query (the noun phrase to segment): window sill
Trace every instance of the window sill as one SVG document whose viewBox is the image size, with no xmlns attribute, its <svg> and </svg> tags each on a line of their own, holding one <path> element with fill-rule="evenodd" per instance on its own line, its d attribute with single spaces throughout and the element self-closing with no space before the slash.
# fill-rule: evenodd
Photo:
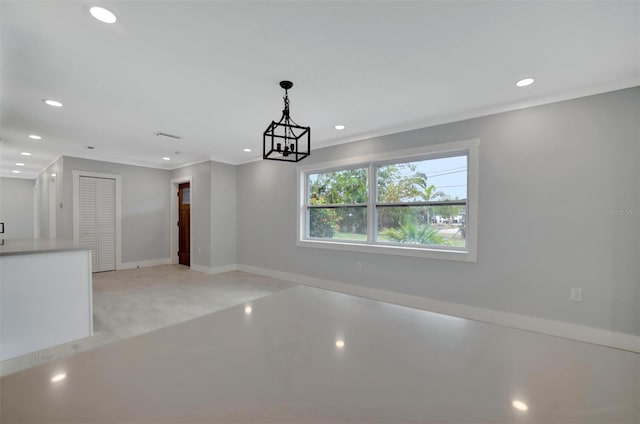
<svg viewBox="0 0 640 424">
<path fill-rule="evenodd" d="M 476 257 L 474 253 L 466 250 L 450 250 L 440 249 L 418 248 L 403 246 L 380 245 L 368 244 L 353 242 L 338 242 L 322 240 L 298 240 L 297 246 L 302 247 L 309 247 L 334 250 L 350 251 L 379 254 L 404 256 L 446 260 L 470 262 L 476 262 Z"/>
</svg>

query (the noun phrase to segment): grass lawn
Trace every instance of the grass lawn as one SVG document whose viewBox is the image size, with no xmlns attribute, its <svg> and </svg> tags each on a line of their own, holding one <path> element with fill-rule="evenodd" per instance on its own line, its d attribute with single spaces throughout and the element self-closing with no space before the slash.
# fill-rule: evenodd
<svg viewBox="0 0 640 424">
<path fill-rule="evenodd" d="M 339 232 L 339 231 L 334 234 L 334 239 L 344 240 L 365 241 L 366 241 L 367 237 L 366 234 L 351 233 L 343 232 Z"/>
<path fill-rule="evenodd" d="M 333 239 L 339 240 L 366 241 L 367 237 L 365 234 L 342 232 L 337 231 L 334 235 Z M 448 246 L 459 247 L 465 247 L 465 240 L 458 237 L 454 234 L 443 234 L 449 243 Z M 378 241 L 383 242 L 392 242 L 389 238 L 378 234 Z"/>
</svg>

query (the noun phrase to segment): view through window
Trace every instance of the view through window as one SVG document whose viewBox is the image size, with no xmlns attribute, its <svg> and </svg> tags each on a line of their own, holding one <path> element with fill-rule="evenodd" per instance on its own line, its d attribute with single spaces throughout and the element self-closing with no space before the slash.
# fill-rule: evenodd
<svg viewBox="0 0 640 424">
<path fill-rule="evenodd" d="M 367 241 L 367 235 L 368 171 L 367 167 L 323 173 L 309 174 L 308 182 L 309 237 L 330 239 Z"/>
<path fill-rule="evenodd" d="M 466 234 L 465 233 L 467 193 L 467 155 L 383 165 L 376 168 L 377 197 L 376 206 L 377 219 L 376 232 L 376 241 L 385 243 L 456 247 L 465 247 Z"/>
<path fill-rule="evenodd" d="M 341 242 L 383 245 L 407 245 L 453 249 L 466 247 L 468 154 L 464 153 L 445 157 L 432 157 L 390 162 L 372 162 L 349 168 L 318 172 L 307 172 L 305 180 L 307 232 L 305 238 Z"/>
</svg>

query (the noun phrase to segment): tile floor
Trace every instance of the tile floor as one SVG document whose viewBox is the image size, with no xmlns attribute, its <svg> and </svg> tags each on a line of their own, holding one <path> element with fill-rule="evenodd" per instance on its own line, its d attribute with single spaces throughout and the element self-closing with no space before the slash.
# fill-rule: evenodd
<svg viewBox="0 0 640 424">
<path fill-rule="evenodd" d="M 94 336 L 0 362 L 0 376 L 8 375 L 52 360 L 145 333 L 221 310 L 235 305 L 242 304 L 287 288 L 294 287 L 293 283 L 241 272 L 231 272 L 214 275 L 209 275 L 193 271 L 183 265 L 166 265 L 139 269 L 98 273 L 93 275 L 93 292 Z"/>
<path fill-rule="evenodd" d="M 640 423 L 640 354 L 438 314 L 302 286 L 297 286 L 251 302 L 251 311 L 240 305 L 112 344 L 63 358 L 0 379 L 0 422 L 7 423 L 348 423 Z"/>
</svg>

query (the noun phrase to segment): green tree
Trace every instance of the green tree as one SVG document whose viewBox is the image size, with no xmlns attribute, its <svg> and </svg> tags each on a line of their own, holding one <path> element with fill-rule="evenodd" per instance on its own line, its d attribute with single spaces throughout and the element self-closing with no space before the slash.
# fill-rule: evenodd
<svg viewBox="0 0 640 424">
<path fill-rule="evenodd" d="M 309 215 L 310 219 L 309 226 L 309 236 L 315 238 L 332 238 L 335 234 L 337 228 L 336 221 L 336 214 L 334 209 L 312 208 Z"/>
<path fill-rule="evenodd" d="M 397 164 L 385 166 L 378 168 L 377 176 L 378 196 L 378 202 L 385 203 L 397 203 L 421 199 L 426 186 L 427 177 L 424 173 L 416 171 L 416 166 L 412 164 Z M 397 227 L 401 225 L 408 219 L 414 218 L 416 213 L 413 208 L 381 207 L 378 211 L 378 223 L 382 228 Z"/>
<path fill-rule="evenodd" d="M 418 171 L 415 164 L 395 164 L 382 166 L 377 169 L 377 202 L 382 203 L 397 203 L 418 200 L 429 201 L 441 195 L 433 184 L 428 183 L 427 175 Z M 314 205 L 366 204 L 368 199 L 368 173 L 366 168 L 352 169 L 316 174 L 311 177 L 309 188 L 310 203 Z M 365 208 L 337 208 L 329 209 L 313 208 L 310 217 L 310 231 L 312 237 L 333 237 L 336 231 L 366 234 L 366 225 Z M 430 208 L 422 207 L 379 207 L 378 212 L 378 226 L 386 231 L 406 231 L 415 229 L 422 238 L 427 237 L 437 241 L 437 231 L 429 226 L 431 219 Z M 416 226 L 415 222 L 423 222 L 422 226 Z M 387 233 L 395 236 L 399 234 Z"/>
<path fill-rule="evenodd" d="M 343 204 L 366 204 L 368 196 L 368 176 L 366 168 L 356 169 L 317 174 L 310 184 L 309 191 L 311 204 L 318 205 Z M 365 234 L 367 224 L 362 215 L 352 208 L 345 208 L 325 209 L 313 208 L 325 211 L 322 217 L 317 213 L 320 221 L 316 222 L 323 233 L 331 233 L 330 238 L 337 231 L 344 229 L 350 232 Z M 333 232 L 326 226 L 329 219 L 333 224 Z"/>
<path fill-rule="evenodd" d="M 438 229 L 431 227 L 431 220 L 432 216 L 430 207 L 391 207 L 379 209 L 379 225 L 382 229 L 379 234 L 388 240 L 400 243 L 436 245 L 448 244 L 446 238 L 439 234 Z M 380 167 L 378 174 L 378 198 L 389 203 L 404 202 L 413 200 L 432 201 L 436 193 L 436 186 L 429 183 L 427 175 L 416 170 L 416 166 L 412 164 L 403 164 Z"/>
<path fill-rule="evenodd" d="M 317 204 L 349 204 L 366 203 L 367 199 L 367 170 L 363 168 L 357 169 L 318 174 L 310 186 L 310 192 L 311 202 Z"/>
</svg>

